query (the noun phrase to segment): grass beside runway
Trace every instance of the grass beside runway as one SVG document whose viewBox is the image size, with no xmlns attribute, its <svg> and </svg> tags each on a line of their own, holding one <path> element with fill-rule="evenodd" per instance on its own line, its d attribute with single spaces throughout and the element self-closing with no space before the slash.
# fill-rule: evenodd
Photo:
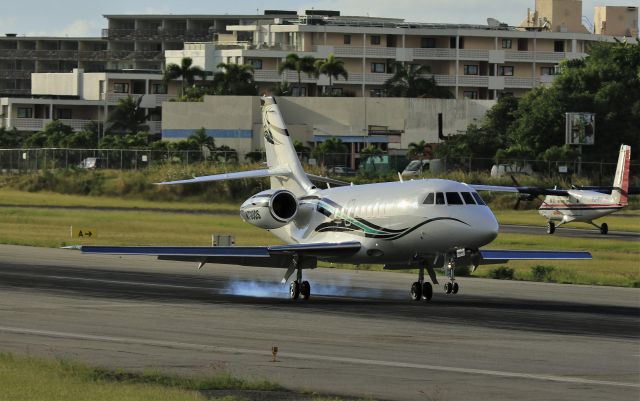
<svg viewBox="0 0 640 401">
<path fill-rule="evenodd" d="M 92 367 L 83 364 L 61 360 L 48 360 L 29 357 L 19 357 L 8 354 L 0 354 L 0 399 L 16 401 L 116 400 L 139 401 L 145 400 L 162 401 L 202 401 L 214 399 L 205 396 L 200 391 L 225 389 L 235 390 L 283 391 L 282 386 L 266 381 L 249 381 L 224 374 L 218 376 L 199 378 L 171 376 L 155 372 L 136 373 Z M 247 400 L 243 397 L 227 396 L 217 400 L 234 401 Z"/>
<path fill-rule="evenodd" d="M 170 209 L 166 205 L 179 209 L 209 210 L 210 214 L 192 214 L 159 212 L 139 210 L 97 210 L 5 207 L 0 209 L 0 243 L 8 244 L 53 247 L 75 244 L 148 245 L 177 245 L 210 246 L 212 234 L 230 234 L 235 236 L 237 245 L 271 245 L 281 243 L 278 239 L 264 231 L 242 221 L 236 213 L 237 205 L 221 205 L 135 201 L 111 198 L 100 198 L 41 193 L 26 194 L 0 190 L 0 203 L 10 204 L 28 199 L 30 205 L 78 206 L 90 202 L 93 206 L 129 208 L 151 208 Z M 589 250 L 593 253 L 594 261 L 525 261 L 511 262 L 506 266 L 513 270 L 512 279 L 549 281 L 571 283 L 635 287 L 640 286 L 640 245 L 633 241 L 617 241 L 604 238 L 590 239 L 520 234 L 502 234 L 489 247 L 497 249 Z M 90 239 L 71 238 L 71 226 L 78 228 L 96 228 L 98 237 Z M 515 224 L 517 217 L 522 215 L 525 224 L 528 215 L 524 211 L 510 212 L 498 212 L 498 219 L 508 216 Z M 491 277 L 498 266 L 481 266 L 472 276 Z M 630 211 L 616 217 L 633 225 L 637 220 L 637 211 Z M 360 266 L 361 269 L 381 270 L 381 266 Z M 615 225 L 614 220 L 608 220 L 611 228 Z"/>
<path fill-rule="evenodd" d="M 493 210 L 498 222 L 501 224 L 525 225 L 540 226 L 543 231 L 546 226 L 546 219 L 539 214 L 537 210 L 518 210 L 507 209 L 503 210 Z M 640 232 L 640 210 L 623 210 L 623 211 L 611 214 L 595 221 L 599 225 L 606 221 L 610 231 Z M 571 228 L 588 229 L 597 232 L 595 227 L 586 223 L 569 223 L 558 228 L 559 231 L 565 228 Z"/>
</svg>

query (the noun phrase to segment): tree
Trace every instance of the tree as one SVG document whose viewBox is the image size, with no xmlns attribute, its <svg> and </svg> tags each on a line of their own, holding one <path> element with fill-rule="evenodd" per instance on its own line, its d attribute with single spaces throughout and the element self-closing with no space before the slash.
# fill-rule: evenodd
<svg viewBox="0 0 640 401">
<path fill-rule="evenodd" d="M 409 143 L 408 147 L 407 158 L 414 158 L 419 157 L 420 161 L 425 157 L 427 153 L 431 151 L 431 145 L 427 144 L 425 140 L 421 140 L 420 142 L 415 142 Z"/>
<path fill-rule="evenodd" d="M 148 131 L 149 127 L 145 123 L 149 116 L 146 110 L 140 106 L 142 99 L 142 95 L 135 99 L 130 96 L 120 99 L 114 110 L 109 115 L 107 121 L 109 125 L 108 129 L 110 133 L 125 134 L 135 134 L 142 131 Z"/>
<path fill-rule="evenodd" d="M 373 170 L 375 170 L 375 163 L 376 159 L 381 157 L 383 155 L 383 151 L 378 147 L 370 143 L 369 145 L 360 150 L 360 156 L 362 161 L 362 165 L 367 165 L 370 159 L 372 161 L 371 165 L 373 166 Z"/>
<path fill-rule="evenodd" d="M 214 138 L 206 134 L 206 131 L 204 127 L 202 127 L 189 136 L 186 140 L 195 144 L 198 149 L 207 149 L 210 151 L 216 150 L 215 142 Z"/>
<path fill-rule="evenodd" d="M 278 71 L 281 75 L 285 70 L 289 70 L 297 72 L 298 82 L 298 96 L 300 96 L 302 87 L 301 82 L 301 73 L 305 73 L 309 76 L 315 73 L 316 69 L 314 65 L 316 61 L 314 57 L 308 56 L 300 57 L 295 53 L 291 53 L 286 56 L 285 61 L 279 66 Z"/>
<path fill-rule="evenodd" d="M 336 165 L 337 162 L 344 161 L 343 156 L 347 151 L 347 147 L 342 141 L 342 140 L 336 137 L 330 137 L 315 147 L 312 153 L 316 159 L 321 159 L 321 165 L 325 166 L 325 163 L 331 166 Z"/>
<path fill-rule="evenodd" d="M 434 77 L 425 77 L 430 73 L 430 69 L 427 65 L 411 64 L 407 66 L 401 62 L 394 62 L 391 67 L 394 72 L 393 76 L 384 83 L 384 89 L 387 97 L 416 97 L 439 98 L 452 98 L 451 93 L 445 88 L 437 86 Z"/>
<path fill-rule="evenodd" d="M 0 127 L 0 148 L 17 148 L 21 147 L 24 141 L 24 136 L 19 133 L 14 126 L 10 131 L 4 127 Z"/>
<path fill-rule="evenodd" d="M 198 66 L 193 66 L 192 58 L 186 57 L 181 60 L 181 65 L 173 64 L 168 64 L 163 74 L 164 75 L 163 79 L 165 83 L 167 83 L 175 79 L 181 79 L 181 96 L 183 95 L 186 87 L 192 87 L 195 83 L 195 78 L 199 76 L 202 80 L 206 78 L 206 72 Z"/>
<path fill-rule="evenodd" d="M 243 65 L 228 63 L 221 63 L 216 67 L 222 71 L 215 72 L 213 80 L 214 93 L 218 95 L 243 95 L 252 96 L 257 95 L 257 87 L 254 80 L 253 71 L 253 67 L 249 65 Z"/>
<path fill-rule="evenodd" d="M 28 137 L 25 142 L 25 146 L 29 148 L 48 147 L 65 147 L 65 141 L 74 134 L 73 128 L 57 120 L 53 120 L 45 126 L 43 131 L 35 133 Z"/>
<path fill-rule="evenodd" d="M 308 158 L 310 156 L 311 152 L 311 151 L 310 147 L 306 146 L 301 142 L 298 140 L 294 140 L 293 143 L 294 148 L 297 154 L 300 159 Z"/>
<path fill-rule="evenodd" d="M 335 58 L 334 54 L 330 53 L 326 59 L 322 60 L 316 60 L 315 65 L 316 71 L 316 75 L 324 74 L 329 77 L 329 82 L 330 94 L 332 87 L 332 79 L 338 79 L 341 75 L 346 80 L 348 80 L 348 73 L 344 66 L 344 61 Z"/>
</svg>

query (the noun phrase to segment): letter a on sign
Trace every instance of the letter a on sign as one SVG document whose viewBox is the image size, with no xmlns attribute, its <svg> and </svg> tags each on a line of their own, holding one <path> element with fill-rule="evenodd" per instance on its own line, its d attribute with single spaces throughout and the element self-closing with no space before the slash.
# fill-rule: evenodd
<svg viewBox="0 0 640 401">
<path fill-rule="evenodd" d="M 97 232 L 95 228 L 81 228 L 73 229 L 72 227 L 72 237 L 76 238 L 85 239 L 91 239 L 96 237 L 97 236 Z"/>
</svg>

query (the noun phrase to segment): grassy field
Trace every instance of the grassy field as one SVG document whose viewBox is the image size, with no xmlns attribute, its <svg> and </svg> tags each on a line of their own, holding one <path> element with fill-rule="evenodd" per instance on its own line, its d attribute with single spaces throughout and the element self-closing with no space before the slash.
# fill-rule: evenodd
<svg viewBox="0 0 640 401">
<path fill-rule="evenodd" d="M 236 236 L 236 245 L 270 245 L 280 243 L 276 238 L 253 226 L 242 222 L 237 213 L 237 205 L 229 204 L 217 205 L 202 203 L 161 202 L 40 193 L 28 193 L 0 190 L 0 204 L 16 204 L 131 208 L 131 210 L 104 210 L 0 207 L 0 243 L 51 247 L 78 244 L 149 245 L 183 245 L 210 246 L 212 234 L 230 234 Z M 562 238 L 540 235 L 502 234 L 489 247 L 507 249 L 590 250 L 595 260 L 584 262 L 510 262 L 508 267 L 513 269 L 513 279 L 534 280 L 587 284 L 625 286 L 640 286 L 640 248 L 637 242 L 596 239 Z M 497 211 L 497 217 L 502 223 L 519 224 L 540 224 L 541 217 L 534 211 Z M 628 211 L 606 220 L 613 229 L 618 229 L 619 223 L 625 231 L 638 231 L 638 227 L 632 227 L 638 220 L 638 211 Z M 71 226 L 75 228 L 96 228 L 97 238 L 81 240 L 71 237 Z M 135 209 L 180 209 L 199 210 L 211 213 L 199 214 L 171 213 Z M 491 276 L 496 266 L 482 266 L 472 275 L 483 277 Z M 378 270 L 382 266 L 361 266 L 358 268 Z M 533 268 L 545 270 L 544 275 L 534 274 Z"/>
<path fill-rule="evenodd" d="M 0 401 L 58 401 L 79 400 L 90 401 L 94 400 L 161 401 L 203 401 L 212 399 L 204 396 L 200 391 L 207 390 L 246 390 L 283 391 L 282 386 L 266 381 L 248 381 L 225 374 L 213 377 L 182 377 L 165 375 L 158 372 L 136 373 L 92 367 L 78 363 L 59 360 L 48 360 L 29 357 L 19 357 L 8 354 L 0 354 Z M 232 396 L 217 399 L 223 401 L 240 401 L 246 398 Z"/>
<path fill-rule="evenodd" d="M 286 399 L 312 401 L 343 401 L 338 397 L 326 397 L 307 391 L 293 391 L 266 380 L 247 380 L 224 373 L 207 377 L 170 375 L 155 371 L 133 372 L 96 367 L 80 363 L 57 359 L 54 360 L 0 353 L 0 401 L 67 401 L 72 400 L 97 401 L 251 401 L 251 399 L 268 400 Z M 228 394 L 221 397 L 214 396 L 221 393 Z M 374 401 L 370 399 L 360 399 L 356 401 Z"/>
</svg>

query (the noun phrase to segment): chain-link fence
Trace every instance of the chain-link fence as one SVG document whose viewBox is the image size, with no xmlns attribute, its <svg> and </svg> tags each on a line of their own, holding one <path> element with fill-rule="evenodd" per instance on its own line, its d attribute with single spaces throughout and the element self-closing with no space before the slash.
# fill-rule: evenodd
<svg viewBox="0 0 640 401">
<path fill-rule="evenodd" d="M 47 169 L 88 168 L 86 169 L 143 169 L 153 165 L 166 164 L 224 163 L 228 164 L 265 162 L 264 152 L 257 151 L 239 155 L 236 151 L 168 150 L 39 148 L 36 149 L 0 149 L 0 171 L 4 173 L 17 173 Z M 432 175 L 454 171 L 490 173 L 494 176 L 506 176 L 514 174 L 534 175 L 551 177 L 575 175 L 588 177 L 599 185 L 608 185 L 615 173 L 617 157 L 606 161 L 557 161 L 527 160 L 496 160 L 492 158 L 480 158 L 461 157 L 432 160 L 417 168 L 416 175 L 429 171 Z M 410 162 L 404 155 L 383 154 L 367 156 L 348 153 L 327 153 L 310 155 L 306 152 L 298 155 L 304 163 L 322 167 L 331 175 L 352 175 L 360 171 L 377 173 L 402 172 Z M 636 171 L 640 164 L 632 163 L 631 169 Z"/>
</svg>

